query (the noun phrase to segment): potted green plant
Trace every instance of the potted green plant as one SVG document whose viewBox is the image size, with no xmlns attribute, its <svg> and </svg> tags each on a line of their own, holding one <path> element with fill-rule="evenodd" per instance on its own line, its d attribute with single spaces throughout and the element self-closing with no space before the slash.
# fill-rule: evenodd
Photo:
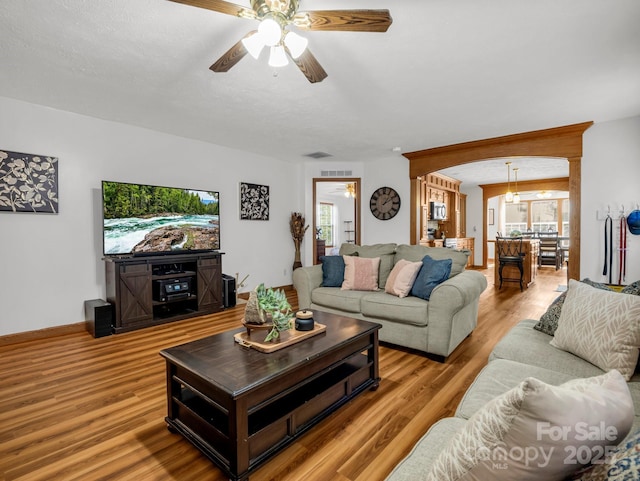
<svg viewBox="0 0 640 481">
<path fill-rule="evenodd" d="M 269 323 L 272 327 L 264 340 L 267 342 L 278 339 L 281 332 L 291 329 L 292 309 L 283 290 L 275 290 L 271 288 L 267 288 L 261 283 L 255 290 L 255 295 L 250 296 L 250 301 L 245 312 L 245 320 L 249 323 L 254 323 L 264 325 Z M 259 319 L 255 319 L 255 316 L 250 316 L 246 311 L 256 309 Z"/>
</svg>

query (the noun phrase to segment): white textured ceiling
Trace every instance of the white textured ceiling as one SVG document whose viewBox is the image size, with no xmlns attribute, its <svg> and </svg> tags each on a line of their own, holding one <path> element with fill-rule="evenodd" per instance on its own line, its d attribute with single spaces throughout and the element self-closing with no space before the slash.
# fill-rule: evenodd
<svg viewBox="0 0 640 481">
<path fill-rule="evenodd" d="M 277 70 L 267 67 L 265 55 L 257 61 L 247 56 L 227 74 L 213 74 L 208 66 L 257 24 L 253 21 L 162 0 L 0 0 L 0 95 L 61 109 L 259 153 L 294 162 L 308 159 L 303 155 L 322 150 L 341 162 L 398 156 L 390 151 L 398 145 L 403 152 L 587 121 L 601 122 L 640 114 L 640 0 L 301 0 L 301 10 L 389 8 L 394 21 L 387 33 L 303 32 L 309 39 L 309 47 L 330 76 L 321 83 L 311 85 L 293 64 Z M 248 7 L 248 0 L 235 2 Z"/>
<path fill-rule="evenodd" d="M 507 182 L 510 174 L 510 181 L 515 184 L 516 176 L 512 169 L 518 168 L 517 180 L 521 181 L 556 178 L 569 176 L 569 165 L 567 159 L 553 158 L 543 158 L 514 157 L 510 158 L 492 159 L 457 166 L 444 169 L 438 172 L 461 181 L 464 187 L 495 183 Z M 511 161 L 511 174 L 507 173 L 506 161 Z"/>
</svg>

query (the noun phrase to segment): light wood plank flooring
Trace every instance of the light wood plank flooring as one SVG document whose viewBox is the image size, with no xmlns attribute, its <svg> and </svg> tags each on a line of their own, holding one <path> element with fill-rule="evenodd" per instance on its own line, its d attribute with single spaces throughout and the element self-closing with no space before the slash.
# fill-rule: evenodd
<svg viewBox="0 0 640 481">
<path fill-rule="evenodd" d="M 215 481 L 226 479 L 220 470 L 179 435 L 171 434 L 166 427 L 165 365 L 158 353 L 161 349 L 187 342 L 239 326 L 244 308 L 239 306 L 222 313 L 94 340 L 88 333 L 73 333 L 0 347 L 3 368 L 0 373 L 0 480 L 81 480 L 144 480 Z M 481 297 L 478 329 L 443 364 L 418 354 L 383 345 L 380 351 L 381 384 L 377 391 L 363 394 L 318 425 L 251 476 L 251 481 L 371 481 L 382 480 L 432 424 L 440 418 L 452 415 L 465 390 L 486 362 L 493 345 L 517 322 L 524 318 L 538 318 L 557 295 L 556 286 L 566 283 L 566 272 L 543 267 L 536 283 L 522 294 L 516 286 L 504 286 L 502 290 L 494 289 L 492 269 L 482 271 L 490 285 Z M 292 290 L 290 298 L 295 307 L 297 300 Z"/>
</svg>

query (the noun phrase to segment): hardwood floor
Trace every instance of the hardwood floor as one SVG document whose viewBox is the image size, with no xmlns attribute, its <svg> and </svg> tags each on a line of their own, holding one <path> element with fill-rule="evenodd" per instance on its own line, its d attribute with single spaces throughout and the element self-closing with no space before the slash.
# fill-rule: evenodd
<svg viewBox="0 0 640 481">
<path fill-rule="evenodd" d="M 222 472 L 181 436 L 168 432 L 164 420 L 166 414 L 165 365 L 158 353 L 161 349 L 197 339 L 239 326 L 243 311 L 242 305 L 222 313 L 127 333 L 95 339 L 87 333 L 70 333 L 47 339 L 0 346 L 0 356 L 4 368 L 0 373 L 0 480 L 137 480 L 217 481 L 226 479 Z M 535 284 L 522 294 L 515 284 L 498 290 L 493 285 L 493 270 L 484 270 L 489 286 L 481 297 L 478 327 L 443 364 L 419 354 L 383 345 L 380 350 L 380 371 L 382 379 L 378 391 L 364 393 L 315 427 L 251 476 L 251 481 L 277 480 L 282 481 L 382 481 L 432 424 L 440 418 L 452 415 L 463 393 L 486 362 L 492 347 L 515 323 L 524 318 L 538 318 L 557 295 L 556 286 L 566 283 L 566 272 L 543 267 Z M 297 301 L 294 291 L 289 297 L 294 307 Z"/>
</svg>

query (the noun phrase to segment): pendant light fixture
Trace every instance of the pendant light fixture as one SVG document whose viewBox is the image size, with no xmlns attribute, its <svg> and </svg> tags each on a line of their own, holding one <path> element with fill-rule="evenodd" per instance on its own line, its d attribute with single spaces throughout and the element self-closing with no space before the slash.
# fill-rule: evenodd
<svg viewBox="0 0 640 481">
<path fill-rule="evenodd" d="M 517 178 L 517 173 L 519 169 L 517 168 L 513 168 L 514 173 L 515 177 L 515 192 L 512 199 L 514 204 L 518 204 L 520 201 L 520 195 L 518 191 Z"/>
<path fill-rule="evenodd" d="M 507 191 L 505 194 L 505 201 L 509 203 L 513 202 L 513 194 L 510 189 L 510 178 L 511 162 L 509 161 L 510 162 L 506 162 L 508 173 L 508 184 Z"/>
</svg>

